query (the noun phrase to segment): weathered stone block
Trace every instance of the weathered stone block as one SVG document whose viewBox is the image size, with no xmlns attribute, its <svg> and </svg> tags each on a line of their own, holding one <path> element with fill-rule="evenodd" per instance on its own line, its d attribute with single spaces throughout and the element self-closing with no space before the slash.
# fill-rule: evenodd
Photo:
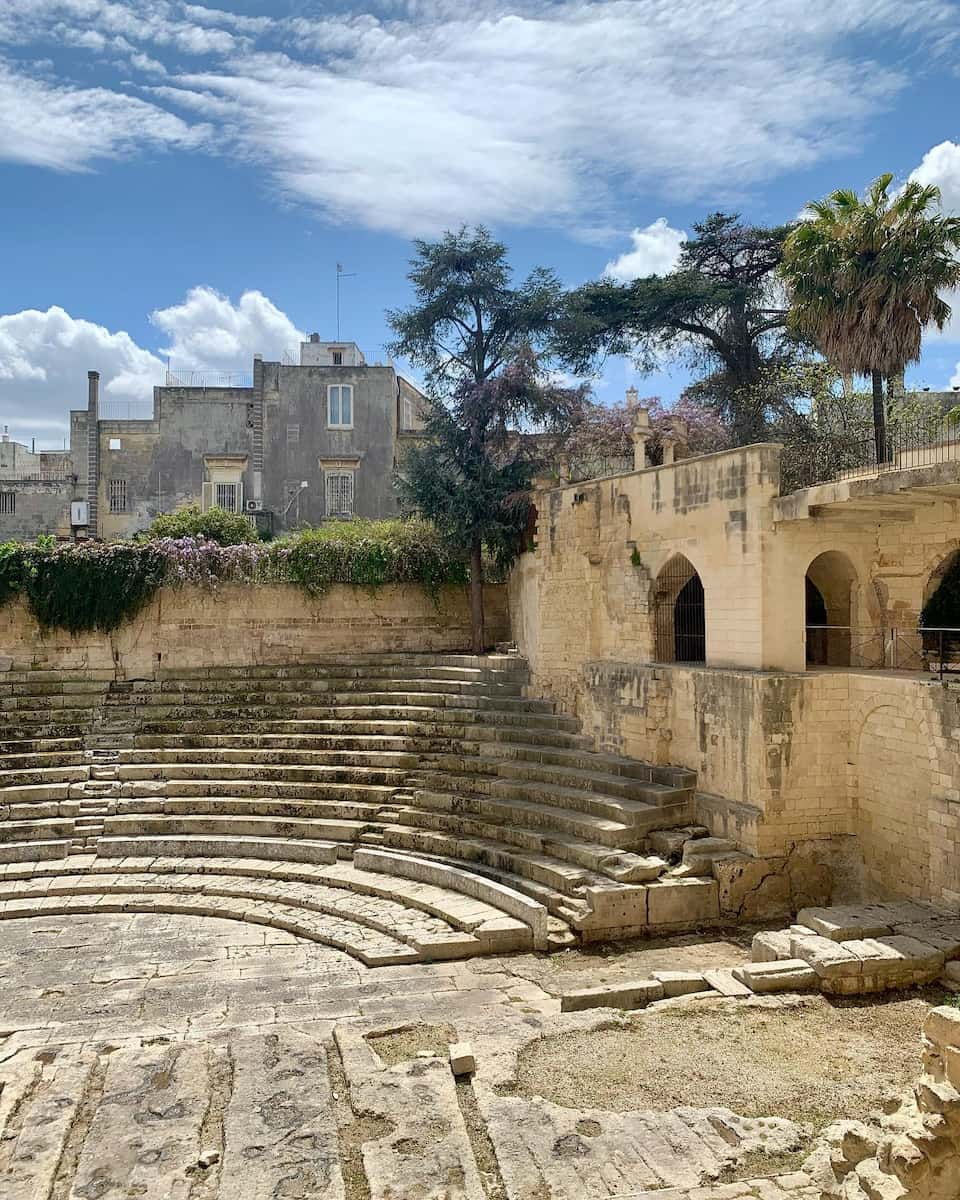
<svg viewBox="0 0 960 1200">
<path fill-rule="evenodd" d="M 666 927 L 695 927 L 701 924 L 708 924 L 719 920 L 719 894 L 716 880 L 694 878 L 665 881 L 660 879 L 646 887 L 647 896 L 648 922 L 651 928 Z"/>
<path fill-rule="evenodd" d="M 752 942 L 751 958 L 754 963 L 772 962 L 791 958 L 791 934 L 787 931 L 763 931 L 755 935 Z"/>
<path fill-rule="evenodd" d="M 475 1059 L 470 1043 L 464 1042 L 450 1044 L 449 1051 L 450 1067 L 455 1077 L 472 1075 L 476 1069 Z"/>
<path fill-rule="evenodd" d="M 758 993 L 769 992 L 809 990 L 818 987 L 818 977 L 814 969 L 802 960 L 790 959 L 782 961 L 747 964 L 733 969 L 733 976 L 752 991 Z"/>
<path fill-rule="evenodd" d="M 567 1012 L 606 1007 L 628 1010 L 638 1008 L 657 1000 L 663 999 L 665 994 L 663 985 L 659 981 L 652 979 L 623 984 L 581 989 L 564 994 L 561 998 L 561 1011 Z"/>
<path fill-rule="evenodd" d="M 671 971 L 665 970 L 652 972 L 652 978 L 663 985 L 664 994 L 667 998 L 695 993 L 705 990 L 705 979 L 703 973 L 692 971 Z"/>
</svg>

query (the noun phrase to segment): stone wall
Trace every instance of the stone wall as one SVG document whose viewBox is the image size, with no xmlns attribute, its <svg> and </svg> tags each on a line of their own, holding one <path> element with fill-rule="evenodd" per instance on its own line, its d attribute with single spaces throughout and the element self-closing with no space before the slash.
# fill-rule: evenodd
<svg viewBox="0 0 960 1200">
<path fill-rule="evenodd" d="M 922 1038 L 923 1072 L 911 1096 L 898 1103 L 894 1100 L 870 1122 L 840 1121 L 825 1128 L 816 1151 L 804 1165 L 824 1200 L 955 1200 L 960 1193 L 960 1011 L 950 1006 L 934 1007 L 925 1018 Z"/>
<path fill-rule="evenodd" d="M 111 635 L 83 634 L 73 637 L 61 629 L 42 633 L 21 601 L 0 609 L 0 660 L 17 669 L 115 670 L 120 678 L 150 677 L 159 666 L 175 668 L 304 662 L 342 652 L 470 651 L 469 601 L 465 588 L 444 588 L 436 605 L 417 585 L 387 585 L 375 593 L 356 587 L 339 584 L 314 601 L 293 585 L 257 586 L 223 585 L 215 594 L 192 588 L 160 590 L 156 599 L 133 621 Z M 488 640 L 492 643 L 510 638 L 506 588 L 488 585 L 485 594 Z"/>
</svg>

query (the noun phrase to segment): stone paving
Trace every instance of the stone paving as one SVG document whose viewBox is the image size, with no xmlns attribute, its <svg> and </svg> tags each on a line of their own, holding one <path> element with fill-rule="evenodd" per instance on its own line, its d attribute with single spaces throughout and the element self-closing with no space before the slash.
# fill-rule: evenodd
<svg viewBox="0 0 960 1200">
<path fill-rule="evenodd" d="M 560 1001 L 527 977 L 537 956 L 368 968 L 347 954 L 274 928 L 188 915 L 108 912 L 5 920 L 0 927 L 0 1191 L 5 1200 L 294 1200 L 321 1197 L 336 1200 L 578 1200 L 582 1197 L 633 1197 L 651 1190 L 663 1200 L 813 1198 L 814 1192 L 803 1174 L 732 1184 L 714 1182 L 746 1154 L 787 1152 L 797 1147 L 799 1128 L 783 1118 L 746 1118 L 722 1108 L 621 1112 L 568 1108 L 510 1093 L 516 1056 L 531 1039 L 626 1019 L 608 1011 L 560 1014 Z M 415 1039 L 421 1026 L 440 1027 L 474 1048 L 476 1073 L 456 1078 L 445 1055 L 412 1049 L 393 1063 L 376 1052 L 377 1038 L 406 1030 Z M 785 997 L 751 999 L 770 1007 L 790 1003 Z"/>
</svg>

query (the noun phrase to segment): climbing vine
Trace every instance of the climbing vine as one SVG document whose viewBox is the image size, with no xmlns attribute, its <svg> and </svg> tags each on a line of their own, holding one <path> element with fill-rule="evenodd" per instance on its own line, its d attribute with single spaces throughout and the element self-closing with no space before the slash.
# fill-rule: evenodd
<svg viewBox="0 0 960 1200">
<path fill-rule="evenodd" d="M 349 521 L 303 530 L 272 543 L 221 544 L 204 536 L 169 537 L 113 543 L 58 544 L 47 536 L 32 544 L 0 543 L 0 608 L 21 594 L 42 628 L 62 628 L 74 633 L 89 631 L 111 632 L 137 615 L 161 586 L 195 586 L 214 592 L 224 583 L 244 584 L 293 583 L 315 597 L 336 584 L 350 584 L 374 591 L 389 583 L 417 583 L 436 601 L 443 585 L 466 585 L 469 572 L 464 562 L 446 546 L 433 526 L 421 520 Z"/>
</svg>

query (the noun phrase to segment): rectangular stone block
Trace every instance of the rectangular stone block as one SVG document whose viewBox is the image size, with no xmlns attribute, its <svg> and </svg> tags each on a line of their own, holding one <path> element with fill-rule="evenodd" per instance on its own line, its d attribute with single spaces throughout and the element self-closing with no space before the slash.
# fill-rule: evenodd
<svg viewBox="0 0 960 1200">
<path fill-rule="evenodd" d="M 694 927 L 719 921 L 719 892 L 717 882 L 712 879 L 690 878 L 673 880 L 662 879 L 647 885 L 648 924 L 654 929 L 660 927 Z"/>
<path fill-rule="evenodd" d="M 833 906 L 824 908 L 804 908 L 798 914 L 798 922 L 810 928 L 819 934 L 835 941 L 844 941 L 885 935 L 892 932 L 891 925 L 870 906 Z"/>
<path fill-rule="evenodd" d="M 662 984 L 666 998 L 689 994 L 704 990 L 705 986 L 705 980 L 702 973 L 691 971 L 652 971 L 652 978 Z"/>
<path fill-rule="evenodd" d="M 960 1048 L 960 1010 L 947 1006 L 939 1006 L 930 1010 L 925 1019 L 923 1028 L 924 1036 L 941 1049 L 948 1047 Z"/>
<path fill-rule="evenodd" d="M 754 963 L 773 962 L 791 958 L 791 934 L 787 931 L 768 931 L 756 934 L 753 939 L 751 950 L 751 958 Z"/>
<path fill-rule="evenodd" d="M 593 1008 L 606 1007 L 628 1010 L 638 1008 L 657 1000 L 663 999 L 665 994 L 663 985 L 654 979 L 623 984 L 576 990 L 565 994 L 561 998 L 561 1012 L 580 1011 Z"/>
<path fill-rule="evenodd" d="M 791 939 L 792 957 L 806 961 L 813 968 L 821 979 L 855 976 L 861 973 L 861 960 L 841 944 L 824 937 L 816 935 L 793 935 Z"/>
<path fill-rule="evenodd" d="M 802 960 L 790 959 L 781 961 L 748 964 L 733 969 L 734 977 L 755 993 L 769 992 L 810 990 L 818 986 L 818 976 L 812 967 Z"/>
</svg>

